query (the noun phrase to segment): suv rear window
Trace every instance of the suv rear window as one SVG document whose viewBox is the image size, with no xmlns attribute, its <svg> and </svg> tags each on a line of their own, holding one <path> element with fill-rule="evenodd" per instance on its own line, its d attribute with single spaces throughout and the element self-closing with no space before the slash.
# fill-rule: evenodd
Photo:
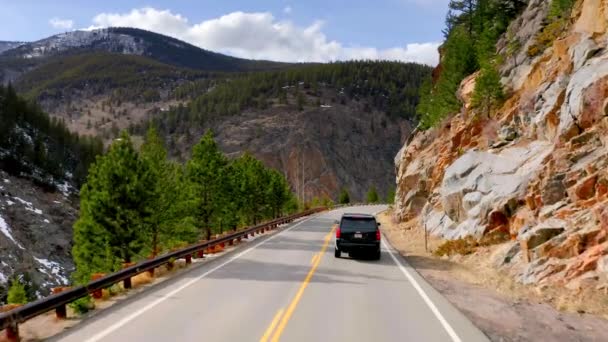
<svg viewBox="0 0 608 342">
<path fill-rule="evenodd" d="M 367 232 L 376 231 L 377 225 L 375 219 L 371 218 L 357 218 L 350 217 L 346 218 L 342 218 L 341 225 L 340 223 L 340 228 L 342 232 Z"/>
</svg>

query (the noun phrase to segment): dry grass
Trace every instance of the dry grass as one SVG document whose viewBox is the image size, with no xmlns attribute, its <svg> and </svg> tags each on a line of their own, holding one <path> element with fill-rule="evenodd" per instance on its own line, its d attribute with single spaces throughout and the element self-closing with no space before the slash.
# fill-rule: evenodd
<svg viewBox="0 0 608 342">
<path fill-rule="evenodd" d="M 502 243 L 510 239 L 509 234 L 497 232 L 490 234 L 479 242 L 450 242 L 434 237 L 428 237 L 428 252 L 424 246 L 424 230 L 419 227 L 417 220 L 398 224 L 392 217 L 392 213 L 386 212 L 379 215 L 379 219 L 382 224 L 383 230 L 394 247 L 407 257 L 409 262 L 424 275 L 448 281 L 452 279 L 459 279 L 495 292 L 513 302 L 526 301 L 532 303 L 546 303 L 559 310 L 567 312 L 589 313 L 598 315 L 608 319 L 608 289 L 600 290 L 590 288 L 574 291 L 565 288 L 563 284 L 547 285 L 524 285 L 506 270 L 501 269 L 496 266 L 496 260 L 505 253 L 505 249 L 510 245 Z M 441 250 L 447 250 L 451 252 L 443 254 Z M 470 250 L 474 244 L 474 252 Z"/>
<path fill-rule="evenodd" d="M 501 230 L 496 230 L 485 235 L 479 240 L 478 240 L 470 236 L 459 239 L 446 241 L 437 248 L 433 253 L 438 256 L 468 255 L 476 252 L 479 247 L 486 247 L 501 244 L 510 240 L 509 234 Z"/>
</svg>

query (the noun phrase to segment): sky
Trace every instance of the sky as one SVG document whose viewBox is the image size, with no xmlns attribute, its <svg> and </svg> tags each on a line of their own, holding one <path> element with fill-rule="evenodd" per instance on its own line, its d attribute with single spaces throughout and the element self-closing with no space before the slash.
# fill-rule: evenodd
<svg viewBox="0 0 608 342">
<path fill-rule="evenodd" d="M 34 41 L 56 34 L 78 29 L 89 29 L 113 26 L 125 26 L 141 28 L 178 38 L 205 49 L 216 51 L 239 57 L 294 62 L 324 62 L 355 59 L 380 59 L 419 62 L 435 66 L 438 59 L 437 48 L 441 41 L 444 21 L 448 0 L 316 0 L 296 1 L 274 0 L 179 0 L 169 1 L 147 0 L 66 1 L 62 0 L 0 0 L 0 40 L 17 41 Z"/>
</svg>

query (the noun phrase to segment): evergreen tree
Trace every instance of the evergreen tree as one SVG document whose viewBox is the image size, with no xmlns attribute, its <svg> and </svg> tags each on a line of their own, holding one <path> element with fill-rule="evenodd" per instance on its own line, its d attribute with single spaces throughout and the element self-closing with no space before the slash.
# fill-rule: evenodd
<svg viewBox="0 0 608 342">
<path fill-rule="evenodd" d="M 73 255 L 77 270 L 75 276 L 78 281 L 87 281 L 91 273 L 112 271 L 118 268 L 121 262 L 130 262 L 141 257 L 140 253 L 146 245 L 150 218 L 155 210 L 151 206 L 155 185 L 147 163 L 143 162 L 133 147 L 130 137 L 124 131 L 120 138 L 113 142 L 107 154 L 99 158 L 91 168 L 86 182 L 81 191 L 81 207 L 80 216 L 74 226 L 74 240 Z"/>
<path fill-rule="evenodd" d="M 184 212 L 187 199 L 187 194 L 184 190 L 182 170 L 180 166 L 167 160 L 167 153 L 162 141 L 155 128 L 151 127 L 148 131 L 141 152 L 142 161 L 146 163 L 154 186 L 152 190 L 153 194 L 150 199 L 150 205 L 153 210 L 148 222 L 149 226 L 151 252 L 154 256 L 159 253 L 163 246 L 169 246 L 183 242 L 191 242 L 194 238 L 193 233 L 188 225 L 180 224 L 184 217 Z"/>
<path fill-rule="evenodd" d="M 282 215 L 284 207 L 289 200 L 291 194 L 288 182 L 281 173 L 275 170 L 268 170 L 269 178 L 269 182 L 267 192 L 267 196 L 273 219 L 279 217 Z"/>
<path fill-rule="evenodd" d="M 12 280 L 12 281 L 8 291 L 8 295 L 7 300 L 9 304 L 25 304 L 28 302 L 26 290 L 24 285 L 16 278 Z"/>
<path fill-rule="evenodd" d="M 387 196 L 386 203 L 390 204 L 394 204 L 395 196 L 396 194 L 395 189 L 391 189 L 388 193 Z"/>
<path fill-rule="evenodd" d="M 342 204 L 346 204 L 350 203 L 350 196 L 348 191 L 346 188 L 342 188 L 342 189 L 339 196 L 339 203 Z"/>
<path fill-rule="evenodd" d="M 237 188 L 239 189 L 240 207 L 239 213 L 245 224 L 257 224 L 263 217 L 268 208 L 267 197 L 267 187 L 269 176 L 263 164 L 248 153 L 247 152 L 233 162 L 233 167 L 237 175 Z"/>
<path fill-rule="evenodd" d="M 210 239 L 212 234 L 212 224 L 217 223 L 217 220 L 221 218 L 221 210 L 226 201 L 225 195 L 223 191 L 227 182 L 226 173 L 227 161 L 225 157 L 219 150 L 216 143 L 213 138 L 213 133 L 209 130 L 202 138 L 198 144 L 194 146 L 192 157 L 187 164 L 186 169 L 186 176 L 191 185 L 196 204 L 196 217 L 199 225 L 203 227 L 207 239 Z"/>
<path fill-rule="evenodd" d="M 366 198 L 367 196 L 367 202 L 370 203 L 376 203 L 379 201 L 379 197 L 375 186 L 371 186 L 367 193 Z"/>
<path fill-rule="evenodd" d="M 306 103 L 306 101 L 304 95 L 300 92 L 298 92 L 297 95 L 297 104 L 298 110 L 302 111 L 303 110 Z"/>
</svg>

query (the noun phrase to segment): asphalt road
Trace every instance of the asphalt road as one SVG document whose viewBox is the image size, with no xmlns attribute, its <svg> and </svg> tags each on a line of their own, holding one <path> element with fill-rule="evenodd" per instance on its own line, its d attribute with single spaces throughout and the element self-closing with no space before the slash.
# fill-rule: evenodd
<svg viewBox="0 0 608 342">
<path fill-rule="evenodd" d="M 420 277 L 384 240 L 381 260 L 377 261 L 346 258 L 334 259 L 333 220 L 338 218 L 343 211 L 369 213 L 377 213 L 385 208 L 381 206 L 363 206 L 324 213 L 297 221 L 277 233 L 256 240 L 210 262 L 197 266 L 176 278 L 161 284 L 103 311 L 59 336 L 54 340 L 68 341 L 311 341 L 487 341 L 486 336 Z"/>
</svg>

